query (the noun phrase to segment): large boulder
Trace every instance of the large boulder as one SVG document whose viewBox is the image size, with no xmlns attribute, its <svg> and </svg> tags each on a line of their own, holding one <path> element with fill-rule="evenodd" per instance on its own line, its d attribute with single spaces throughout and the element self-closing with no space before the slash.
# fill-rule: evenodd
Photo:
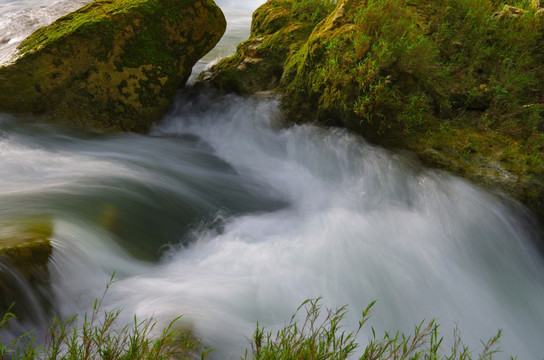
<svg viewBox="0 0 544 360">
<path fill-rule="evenodd" d="M 186 82 L 194 64 L 218 43 L 227 26 L 224 15 L 212 0 L 96 0 L 86 6 L 59 19 L 50 25 L 39 29 L 22 42 L 13 62 L 0 68 L 0 111 L 48 114 L 52 119 L 81 128 L 92 128 L 104 131 L 126 131 L 145 132 L 149 127 L 169 106 L 177 88 Z"/>
</svg>

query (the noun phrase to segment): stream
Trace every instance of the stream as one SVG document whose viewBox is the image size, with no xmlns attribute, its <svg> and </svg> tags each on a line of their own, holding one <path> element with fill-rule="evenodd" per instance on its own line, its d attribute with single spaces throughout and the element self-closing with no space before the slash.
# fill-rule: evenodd
<svg viewBox="0 0 544 360">
<path fill-rule="evenodd" d="M 277 100 L 270 98 L 240 97 L 187 87 L 179 91 L 173 106 L 147 135 L 83 133 L 46 124 L 38 117 L 0 113 L 0 220 L 32 216 L 49 216 L 53 222 L 53 254 L 49 264 L 50 289 L 32 289 L 16 272 L 0 262 L 0 271 L 11 275 L 19 287 L 16 294 L 0 294 L 4 297 L 16 296 L 26 314 L 8 330 L 0 330 L 0 340 L 8 340 L 28 328 L 46 329 L 53 312 L 64 317 L 92 310 L 94 300 L 101 296 L 114 271 L 116 279 L 103 300 L 104 309 L 122 309 L 120 323 L 130 323 L 136 314 L 140 319 L 151 316 L 163 326 L 182 314 L 180 323 L 202 338 L 205 345 L 213 349 L 210 359 L 240 359 L 258 322 L 269 329 L 281 328 L 305 299 L 322 297 L 321 304 L 330 307 L 349 305 L 345 329 L 355 329 L 362 309 L 376 299 L 371 319 L 359 335 L 363 346 L 375 328 L 378 335 L 387 330 L 409 332 L 424 319 L 438 319 L 446 352 L 457 327 L 465 344 L 478 351 L 482 343 L 502 329 L 499 359 L 516 354 L 519 360 L 544 359 L 544 264 L 534 245 L 536 231 L 531 214 L 512 200 L 500 197 L 446 172 L 424 168 L 412 154 L 387 151 L 341 129 L 301 125 L 284 128 Z M 7 61 L 18 43 L 32 31 L 86 2 L 43 0 L 0 0 L 0 62 Z M 227 34 L 216 48 L 196 65 L 195 74 L 220 58 L 233 53 L 237 44 L 248 37 L 252 11 L 264 1 L 251 0 L 242 5 L 234 1 L 218 0 L 228 20 Z"/>
</svg>

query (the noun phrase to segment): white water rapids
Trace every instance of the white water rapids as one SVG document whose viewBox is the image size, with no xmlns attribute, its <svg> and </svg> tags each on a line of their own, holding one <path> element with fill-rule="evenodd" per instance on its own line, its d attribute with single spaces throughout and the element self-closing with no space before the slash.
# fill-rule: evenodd
<svg viewBox="0 0 544 360">
<path fill-rule="evenodd" d="M 45 326 L 48 308 L 65 316 L 90 310 L 114 270 L 118 281 L 112 285 L 105 299 L 106 308 L 121 308 L 123 320 L 130 322 L 134 313 L 140 318 L 152 316 L 163 325 L 182 314 L 182 323 L 203 338 L 205 345 L 214 348 L 211 359 L 239 359 L 257 323 L 275 329 L 286 323 L 302 300 L 322 296 L 325 306 L 350 305 L 346 326 L 354 328 L 362 309 L 375 298 L 377 302 L 370 323 L 379 334 L 385 330 L 410 332 L 422 319 L 439 319 L 442 334 L 448 338 L 457 325 L 465 343 L 478 351 L 481 342 L 503 329 L 500 345 L 505 355 L 517 355 L 520 360 L 544 359 L 544 267 L 532 243 L 535 231 L 527 213 L 520 207 L 446 173 L 424 169 L 408 154 L 393 153 L 370 145 L 343 130 L 303 126 L 281 128 L 277 101 L 202 93 L 181 89 L 172 110 L 147 136 L 131 134 L 103 135 L 78 133 L 43 124 L 36 119 L 0 113 L 0 219 L 47 214 L 54 219 L 53 254 L 49 267 L 52 289 L 40 293 L 21 285 L 22 300 L 30 319 L 24 326 Z M 251 12 L 261 1 L 242 7 L 220 1 L 230 25 L 225 41 L 201 62 L 200 67 L 232 51 L 247 35 Z M 20 24 L 27 14 L 41 14 L 39 7 L 56 8 L 46 0 L 0 1 L 0 30 L 10 22 Z M 369 338 L 370 326 L 361 333 L 361 344 Z M 5 38 L 15 39 L 18 29 Z M 4 330 L 0 337 L 14 335 Z"/>
</svg>

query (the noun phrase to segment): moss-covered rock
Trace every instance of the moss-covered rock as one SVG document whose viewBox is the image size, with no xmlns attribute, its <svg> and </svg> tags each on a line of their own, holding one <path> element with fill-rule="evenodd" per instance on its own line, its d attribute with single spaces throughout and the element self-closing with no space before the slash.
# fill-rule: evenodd
<svg viewBox="0 0 544 360">
<path fill-rule="evenodd" d="M 144 132 L 169 106 L 177 88 L 185 83 L 191 72 L 192 66 L 218 42 L 227 26 L 221 10 L 210 0 L 96 0 L 88 5 L 59 19 L 50 25 L 39 29 L 21 43 L 16 58 L 12 63 L 0 68 L 0 111 L 48 114 L 54 119 L 79 127 L 111 131 L 129 131 Z"/>
<path fill-rule="evenodd" d="M 392 148 L 412 150 L 425 164 L 451 171 L 496 191 L 509 195 L 526 205 L 544 222 L 544 41 L 544 17 L 538 16 L 534 1 L 516 2 L 522 9 L 517 17 L 493 16 L 505 3 L 495 0 L 341 0 L 333 7 L 328 0 L 270 0 L 254 14 L 251 38 L 239 47 L 235 56 L 220 63 L 212 70 L 212 84 L 223 89 L 246 93 L 270 88 L 269 84 L 277 84 L 276 91 L 281 97 L 288 122 L 306 122 L 347 127 L 373 142 Z M 292 38 L 286 35 L 299 26 L 304 26 L 303 35 Z M 329 9 L 328 13 L 316 19 L 313 15 L 320 6 Z M 281 74 L 280 82 L 273 81 L 268 62 L 274 63 L 274 74 Z"/>
<path fill-rule="evenodd" d="M 50 240 L 53 230 L 51 221 L 47 218 L 16 220 L 0 224 L 0 256 L 8 259 L 10 264 L 14 267 L 29 281 L 44 281 L 47 277 L 47 264 L 52 252 L 52 246 Z M 3 275 L 0 272 L 0 281 Z"/>
<path fill-rule="evenodd" d="M 283 105 L 292 119 L 345 126 L 364 135 L 369 140 L 389 147 L 413 150 L 426 164 L 452 171 L 494 190 L 507 194 L 524 203 L 544 221 L 544 147 L 543 104 L 544 82 L 542 37 L 544 22 L 529 7 L 522 18 L 497 20 L 492 16 L 498 4 L 493 1 L 443 0 L 439 1 L 413 0 L 406 1 L 378 0 L 355 1 L 340 0 L 336 9 L 323 21 L 316 26 L 305 44 L 285 62 L 280 88 Z"/>
</svg>

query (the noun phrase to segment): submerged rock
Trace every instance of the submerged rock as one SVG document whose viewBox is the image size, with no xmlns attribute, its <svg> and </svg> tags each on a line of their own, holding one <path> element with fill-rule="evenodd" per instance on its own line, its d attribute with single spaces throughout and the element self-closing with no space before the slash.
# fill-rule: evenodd
<svg viewBox="0 0 544 360">
<path fill-rule="evenodd" d="M 18 219 L 0 223 L 0 321 L 3 314 L 9 311 L 16 314 L 20 322 L 32 321 L 37 322 L 43 321 L 44 309 L 49 306 L 49 302 L 52 297 L 50 290 L 48 263 L 52 253 L 52 245 L 50 240 L 53 230 L 52 221 L 48 218 L 38 218 Z"/>
<path fill-rule="evenodd" d="M 53 228 L 49 219 L 27 219 L 23 220 L 15 220 L 11 222 L 0 224 L 0 256 L 8 260 L 11 265 L 19 271 L 21 275 L 29 281 L 44 281 L 48 277 L 47 264 L 52 252 L 52 246 L 50 240 Z M 2 275 L 0 272 L 0 280 L 2 280 Z"/>
<path fill-rule="evenodd" d="M 227 27 L 224 15 L 212 0 L 96 0 L 87 6 L 60 18 L 50 25 L 39 29 L 22 42 L 13 62 L 0 68 L 0 111 L 31 113 L 46 113 L 53 119 L 76 127 L 97 129 L 104 131 L 127 131 L 144 132 L 169 106 L 177 88 L 185 83 L 191 72 L 193 65 L 218 42 Z"/>
</svg>

